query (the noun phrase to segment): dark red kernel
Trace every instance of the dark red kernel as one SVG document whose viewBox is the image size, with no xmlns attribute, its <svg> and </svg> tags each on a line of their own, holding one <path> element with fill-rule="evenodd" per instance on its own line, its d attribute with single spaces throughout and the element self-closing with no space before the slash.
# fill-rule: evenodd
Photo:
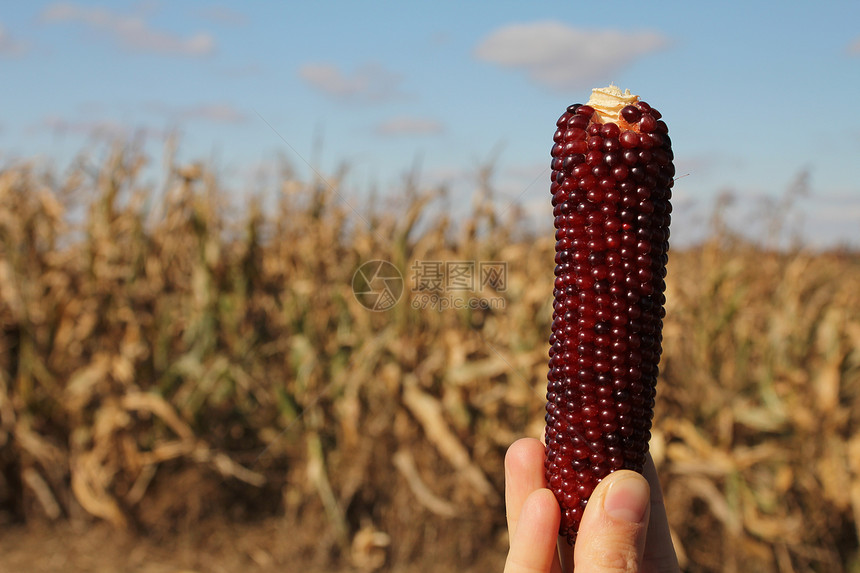
<svg viewBox="0 0 860 573">
<path fill-rule="evenodd" d="M 586 135 L 587 135 L 585 130 L 581 128 L 574 127 L 570 127 L 565 131 L 563 133 L 563 137 L 566 142 L 576 141 L 578 140 L 585 139 Z"/>
<path fill-rule="evenodd" d="M 603 154 L 595 149 L 591 150 L 586 156 L 586 163 L 590 165 L 595 165 L 600 163 L 603 159 Z"/>
<path fill-rule="evenodd" d="M 602 126 L 600 132 L 600 136 L 606 139 L 613 139 L 618 138 L 620 134 L 620 130 L 618 126 L 614 123 L 607 123 Z"/>
<path fill-rule="evenodd" d="M 591 172 L 591 168 L 589 166 L 582 164 L 583 165 L 578 165 L 573 169 L 572 174 L 574 178 L 579 178 Z"/>
<path fill-rule="evenodd" d="M 569 118 L 566 122 L 566 126 L 569 128 L 573 128 L 584 129 L 588 127 L 589 121 L 589 117 L 587 116 L 577 114 Z"/>
<path fill-rule="evenodd" d="M 638 122 L 642 115 L 642 111 L 638 108 L 632 105 L 628 105 L 623 108 L 620 113 L 622 118 L 629 123 L 633 124 Z"/>
<path fill-rule="evenodd" d="M 593 175 L 599 179 L 606 177 L 610 174 L 610 166 L 607 161 L 606 157 L 610 154 L 607 154 L 607 156 L 604 156 L 604 160 L 603 162 L 593 166 L 591 171 L 592 175 Z"/>
<path fill-rule="evenodd" d="M 584 162 L 586 157 L 581 153 L 574 153 L 564 158 L 562 162 L 562 169 L 568 171 L 572 170 L 575 166 Z"/>
<path fill-rule="evenodd" d="M 613 167 L 617 165 L 621 162 L 622 158 L 621 154 L 617 151 L 608 151 L 604 157 L 604 161 L 609 167 Z"/>
<path fill-rule="evenodd" d="M 617 138 L 607 139 L 609 138 L 603 140 L 603 146 L 602 146 L 605 151 L 618 151 L 622 146 Z"/>
<path fill-rule="evenodd" d="M 656 128 L 657 122 L 655 118 L 649 114 L 650 115 L 643 115 L 643 116 L 639 123 L 639 127 L 641 132 L 648 133 L 652 131 Z"/>
<path fill-rule="evenodd" d="M 590 136 L 586 141 L 587 145 L 589 149 L 595 149 L 599 150 L 603 147 L 604 139 L 598 136 Z"/>
<path fill-rule="evenodd" d="M 640 141 L 640 136 L 635 132 L 629 130 L 622 133 L 619 138 L 619 142 L 623 148 L 628 149 L 634 148 L 638 146 Z"/>
<path fill-rule="evenodd" d="M 587 197 L 590 202 L 594 203 L 598 203 L 604 199 L 604 193 L 599 187 L 588 192 Z M 597 228 L 595 234 L 601 235 L 602 231 Z"/>
<path fill-rule="evenodd" d="M 613 178 L 617 181 L 622 181 L 627 178 L 629 172 L 629 168 L 623 164 L 619 164 L 614 167 L 611 172 Z M 608 163 L 608 158 L 604 160 Z"/>
</svg>

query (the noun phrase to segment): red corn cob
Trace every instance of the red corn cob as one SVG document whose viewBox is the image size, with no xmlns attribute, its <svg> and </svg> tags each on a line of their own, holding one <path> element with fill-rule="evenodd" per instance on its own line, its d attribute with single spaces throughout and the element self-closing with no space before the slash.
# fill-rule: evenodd
<svg viewBox="0 0 860 573">
<path fill-rule="evenodd" d="M 546 478 L 562 509 L 560 532 L 573 545 L 585 504 L 597 483 L 611 472 L 623 468 L 642 472 L 647 455 L 661 347 L 665 282 L 674 167 L 670 139 L 660 113 L 636 97 L 612 87 L 595 91 L 588 105 L 571 105 L 559 119 L 554 137 L 551 184 L 557 241 L 553 316 L 546 409 Z"/>
</svg>

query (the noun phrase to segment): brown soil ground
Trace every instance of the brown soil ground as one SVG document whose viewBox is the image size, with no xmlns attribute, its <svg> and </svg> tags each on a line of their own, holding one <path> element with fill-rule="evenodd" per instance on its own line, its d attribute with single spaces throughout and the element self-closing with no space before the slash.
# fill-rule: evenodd
<svg viewBox="0 0 860 573">
<path fill-rule="evenodd" d="M 69 523 L 4 526 L 0 531 L 0 573 L 120 573 L 232 573 L 236 572 L 259 573 L 281 572 L 334 573 L 382 571 L 420 573 L 501 571 L 504 563 L 504 540 L 499 539 L 469 564 L 464 564 L 455 547 L 440 547 L 409 563 L 390 563 L 394 547 L 380 554 L 339 556 L 337 550 L 320 552 L 320 537 L 282 519 L 273 518 L 257 523 L 239 524 L 211 519 L 200 524 L 193 530 L 161 539 L 117 531 L 106 524 L 73 525 Z"/>
</svg>

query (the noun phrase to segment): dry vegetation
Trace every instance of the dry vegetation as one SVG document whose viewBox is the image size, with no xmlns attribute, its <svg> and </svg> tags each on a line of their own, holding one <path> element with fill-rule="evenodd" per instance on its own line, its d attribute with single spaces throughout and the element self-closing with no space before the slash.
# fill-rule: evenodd
<svg viewBox="0 0 860 573">
<path fill-rule="evenodd" d="M 236 214 L 206 167 L 169 167 L 168 186 L 161 196 L 139 183 L 144 157 L 129 149 L 113 151 L 100 169 L 75 168 L 58 179 L 22 165 L 0 172 L 0 521 L 4 539 L 26 540 L 38 531 L 122 530 L 143 548 L 222 526 L 220 539 L 243 555 L 234 570 L 454 570 L 500 570 L 505 548 L 502 458 L 512 440 L 541 433 L 552 283 L 552 237 L 529 237 L 512 210 L 502 217 L 480 184 L 473 212 L 457 224 L 427 208 L 438 196 L 407 186 L 404 205 L 364 209 L 359 218 L 340 197 L 336 180 L 299 183 L 285 175 L 273 209 L 252 202 Z M 857 571 L 860 525 L 860 254 L 848 252 L 767 251 L 724 233 L 701 246 L 671 253 L 664 355 L 652 451 L 660 470 L 678 547 L 687 571 Z M 411 264 L 419 260 L 506 261 L 508 268 L 504 310 L 417 310 L 409 305 Z M 354 269 L 371 258 L 392 261 L 407 279 L 404 300 L 386 312 L 369 312 L 358 303 L 351 290 Z M 182 566 L 228 571 L 229 558 L 206 564 L 214 550 L 201 541 L 200 551 L 182 551 Z M 268 532 L 252 544 L 238 534 L 256 523 Z"/>
</svg>

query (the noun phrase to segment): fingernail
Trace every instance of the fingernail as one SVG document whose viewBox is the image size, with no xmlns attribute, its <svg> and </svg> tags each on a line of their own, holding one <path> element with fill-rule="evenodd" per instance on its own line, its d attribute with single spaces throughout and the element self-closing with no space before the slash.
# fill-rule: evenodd
<svg viewBox="0 0 860 573">
<path fill-rule="evenodd" d="M 648 485 L 644 479 L 634 476 L 629 476 L 611 484 L 605 496 L 603 504 L 604 511 L 613 518 L 633 523 L 642 523 L 650 501 L 650 493 Z"/>
</svg>

